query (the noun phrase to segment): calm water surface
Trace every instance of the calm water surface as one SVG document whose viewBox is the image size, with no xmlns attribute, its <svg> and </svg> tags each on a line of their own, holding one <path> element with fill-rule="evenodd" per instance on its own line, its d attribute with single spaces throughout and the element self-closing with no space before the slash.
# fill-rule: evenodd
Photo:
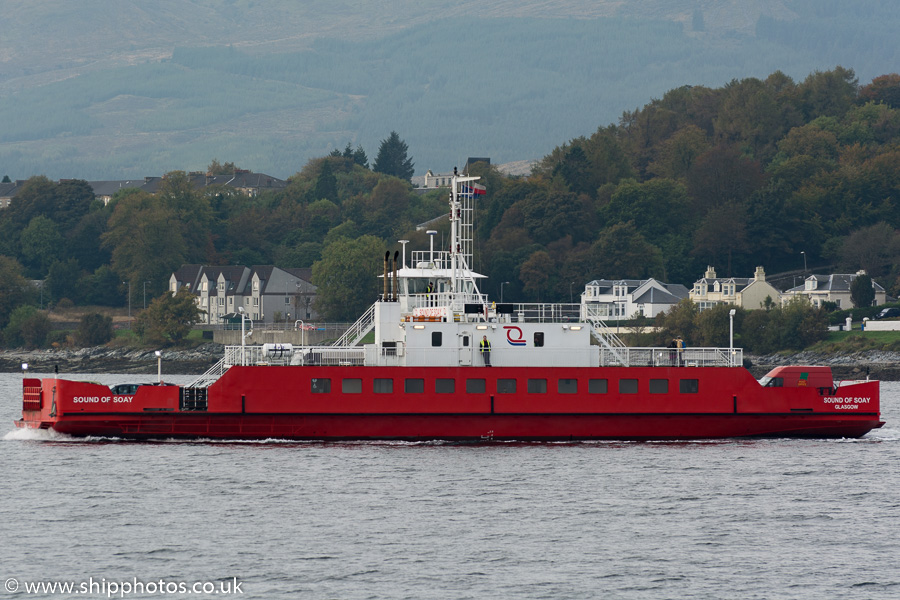
<svg viewBox="0 0 900 600">
<path fill-rule="evenodd" d="M 177 442 L 135 443 L 105 439 L 76 440 L 15 431 L 11 421 L 21 414 L 21 375 L 0 373 L 0 586 L 14 577 L 19 591 L 0 591 L 0 598 L 108 597 L 109 588 L 78 595 L 25 593 L 24 584 L 44 581 L 101 582 L 238 582 L 244 598 L 551 598 L 900 598 L 900 383 L 882 385 L 882 412 L 887 425 L 859 440 L 777 440 L 671 443 L 450 444 L 442 443 L 255 443 Z M 85 379 L 114 383 L 135 380 L 135 376 L 85 375 Z M 127 598 L 189 597 L 143 591 Z"/>
</svg>

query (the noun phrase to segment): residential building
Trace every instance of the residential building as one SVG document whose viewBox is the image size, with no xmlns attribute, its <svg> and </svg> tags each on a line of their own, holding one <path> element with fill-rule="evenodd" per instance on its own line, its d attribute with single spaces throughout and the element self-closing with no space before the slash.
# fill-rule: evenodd
<svg viewBox="0 0 900 600">
<path fill-rule="evenodd" d="M 848 309 L 853 307 L 850 290 L 853 282 L 858 276 L 867 274 L 863 269 L 854 274 L 811 275 L 805 279 L 803 285 L 791 288 L 783 293 L 783 303 L 795 297 L 806 297 L 815 307 L 821 307 L 824 302 L 834 302 L 838 309 Z M 886 303 L 886 290 L 879 284 L 872 279 L 872 284 L 875 291 L 875 299 L 873 305 L 877 306 Z"/>
<path fill-rule="evenodd" d="M 659 314 L 668 310 L 680 301 L 688 296 L 688 291 L 683 285 L 663 283 L 651 278 L 644 280 L 627 279 L 615 280 L 600 279 L 589 282 L 581 296 L 581 303 L 586 315 L 599 317 L 605 320 L 620 320 L 631 319 L 641 316 L 652 318 Z"/>
<path fill-rule="evenodd" d="M 6 183 L 0 183 L 0 209 L 4 208 L 8 208 L 13 199 L 21 190 L 26 181 L 23 180 L 15 180 L 17 181 Z"/>
<path fill-rule="evenodd" d="M 740 278 L 736 277 L 718 278 L 713 267 L 709 266 L 703 277 L 695 282 L 689 294 L 690 299 L 695 303 L 701 311 L 711 308 L 718 304 L 728 304 L 751 310 L 765 307 L 767 297 L 773 304 L 779 304 L 781 297 L 780 291 L 766 281 L 765 271 L 762 266 L 757 266 L 753 278 Z"/>
<path fill-rule="evenodd" d="M 311 283 L 311 269 L 284 269 L 272 266 L 234 266 L 214 267 L 198 265 L 185 265 L 170 276 L 169 291 L 174 294 L 183 286 L 197 296 L 197 304 L 204 311 L 203 322 L 209 324 L 222 323 L 227 316 L 237 314 L 242 307 L 246 315 L 254 321 L 267 323 L 300 320 L 307 321 L 319 318 L 314 308 L 317 287 Z"/>
</svg>

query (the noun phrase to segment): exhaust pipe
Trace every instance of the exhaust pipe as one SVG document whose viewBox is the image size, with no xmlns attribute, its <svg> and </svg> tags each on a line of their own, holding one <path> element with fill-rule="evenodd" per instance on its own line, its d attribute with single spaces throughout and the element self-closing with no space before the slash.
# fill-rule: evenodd
<svg viewBox="0 0 900 600">
<path fill-rule="evenodd" d="M 394 256 L 393 285 L 393 301 L 398 303 L 399 299 L 399 281 L 398 277 L 399 261 L 399 251 L 395 251 Z"/>
<path fill-rule="evenodd" d="M 389 281 L 388 277 L 389 263 L 390 252 L 386 250 L 384 258 L 383 276 L 384 280 L 383 285 L 383 295 L 382 300 L 386 302 L 390 301 L 389 294 Z"/>
</svg>

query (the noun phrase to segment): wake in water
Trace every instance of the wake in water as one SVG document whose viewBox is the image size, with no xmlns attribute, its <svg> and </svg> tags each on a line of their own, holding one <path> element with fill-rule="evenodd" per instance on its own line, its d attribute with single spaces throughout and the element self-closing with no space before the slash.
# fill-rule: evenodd
<svg viewBox="0 0 900 600">
<path fill-rule="evenodd" d="M 17 428 L 3 435 L 3 440 L 49 441 L 75 441 L 77 438 L 64 434 L 58 432 L 52 429 L 43 429 Z"/>
</svg>

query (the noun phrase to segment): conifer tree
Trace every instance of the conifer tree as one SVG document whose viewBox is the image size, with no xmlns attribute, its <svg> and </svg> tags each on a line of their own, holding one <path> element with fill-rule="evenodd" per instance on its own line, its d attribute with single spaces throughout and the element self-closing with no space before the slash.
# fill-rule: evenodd
<svg viewBox="0 0 900 600">
<path fill-rule="evenodd" d="M 389 137 L 381 142 L 380 148 L 373 167 L 374 171 L 394 176 L 409 181 L 414 173 L 414 164 L 411 158 L 407 157 L 408 148 L 407 144 L 401 140 L 396 132 L 392 131 Z"/>
</svg>

